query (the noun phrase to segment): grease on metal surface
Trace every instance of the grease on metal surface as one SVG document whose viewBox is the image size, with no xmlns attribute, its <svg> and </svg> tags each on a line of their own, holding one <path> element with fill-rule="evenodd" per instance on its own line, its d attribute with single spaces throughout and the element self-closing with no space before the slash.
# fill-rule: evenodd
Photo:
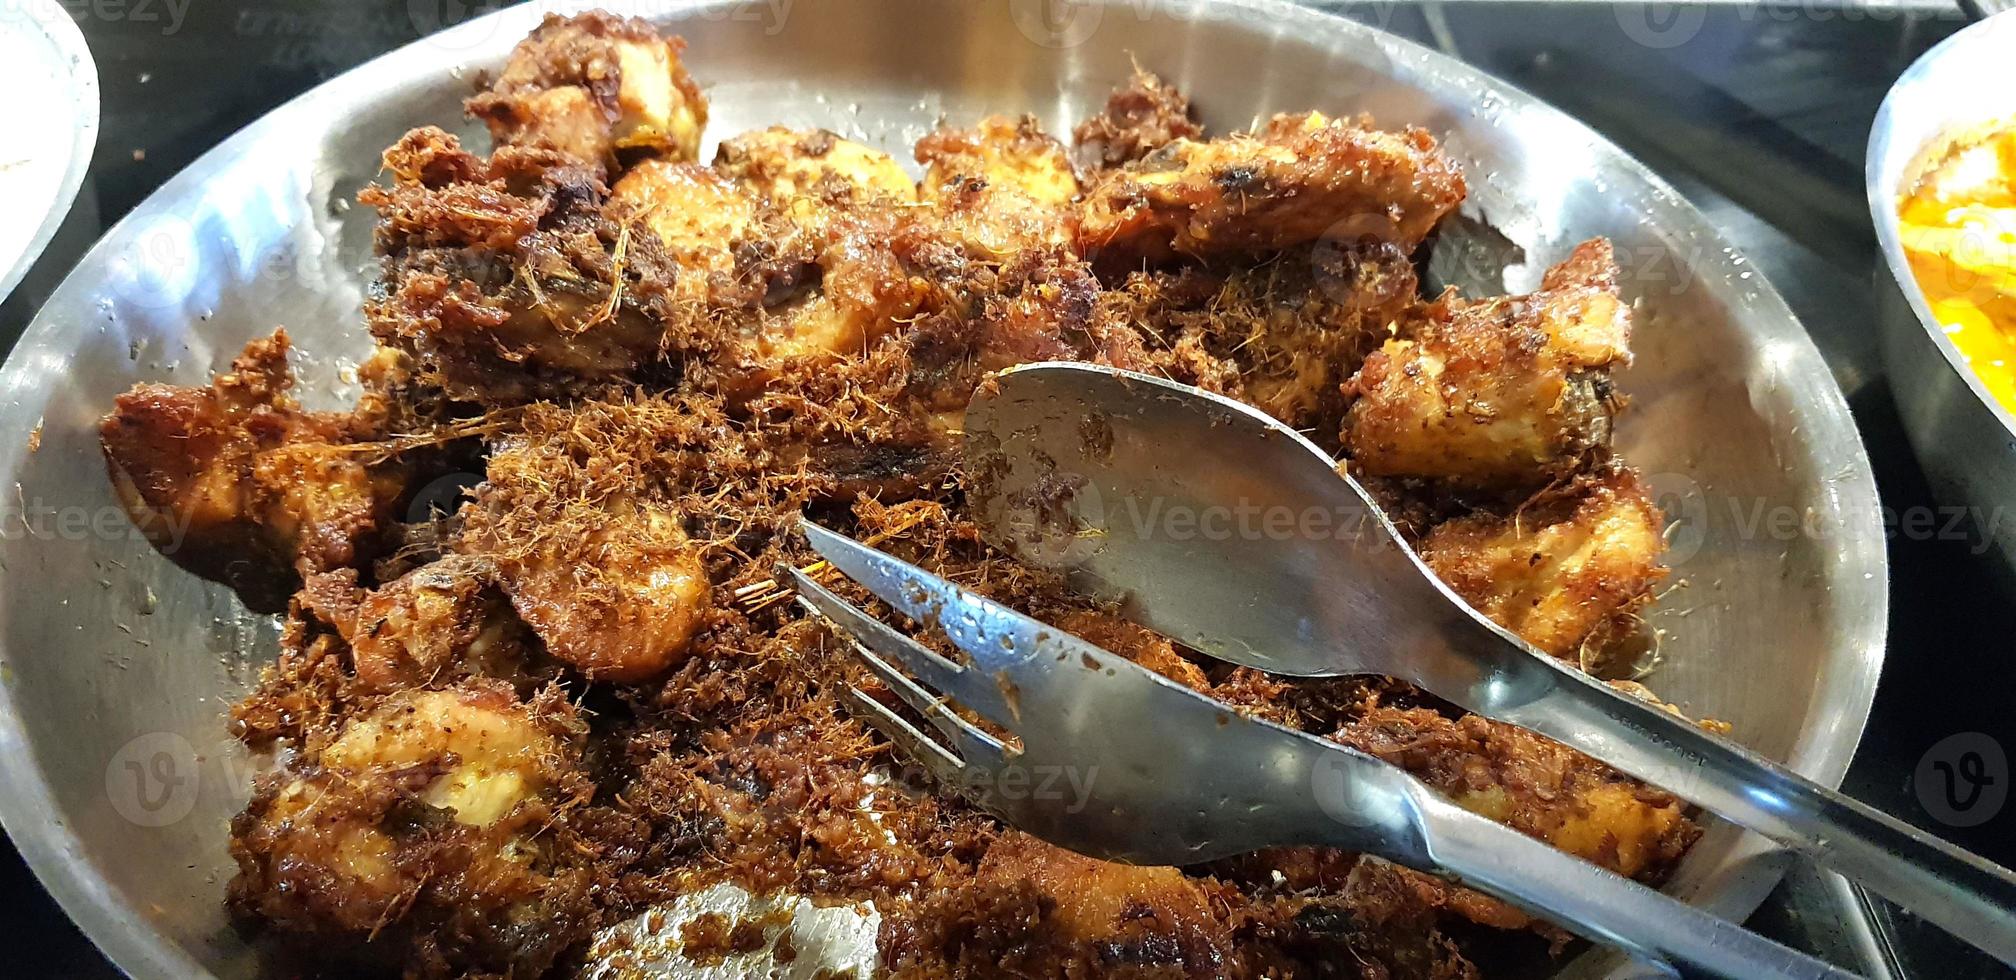
<svg viewBox="0 0 2016 980">
<path fill-rule="evenodd" d="M 732 884 L 722 882 L 599 932 L 591 946 L 582 980 L 650 980 L 673 977 L 709 980 L 812 980 L 816 978 L 867 978 L 875 975 L 880 915 L 870 902 L 821 907 L 797 895 L 758 896 Z M 700 934 L 715 931 L 751 934 L 750 941 L 687 951 Z"/>
</svg>

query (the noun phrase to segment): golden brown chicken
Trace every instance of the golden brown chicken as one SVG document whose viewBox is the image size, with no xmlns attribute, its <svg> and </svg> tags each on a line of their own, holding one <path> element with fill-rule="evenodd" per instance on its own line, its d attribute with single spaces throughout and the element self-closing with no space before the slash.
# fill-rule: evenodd
<svg viewBox="0 0 2016 980">
<path fill-rule="evenodd" d="M 670 404 L 654 402 L 583 403 L 568 411 L 535 404 L 524 414 L 520 430 L 493 448 L 484 485 L 464 513 L 465 526 L 456 548 L 494 563 L 499 581 L 519 616 L 543 642 L 548 652 L 592 680 L 637 682 L 663 672 L 683 657 L 708 611 L 712 589 L 696 543 L 686 533 L 683 516 L 656 479 L 654 454 L 670 441 L 703 438 L 699 423 Z"/>
<path fill-rule="evenodd" d="M 1275 251 L 1322 240 L 1348 247 L 1386 242 L 1408 253 L 1465 197 L 1464 179 L 1425 131 L 1387 132 L 1311 114 L 1276 117 L 1262 133 L 1201 141 L 1182 138 L 1123 168 L 1109 172 L 1087 190 L 1079 211 L 1077 237 L 1081 250 L 1102 269 L 1125 271 L 1182 257 L 1202 260 Z"/>
<path fill-rule="evenodd" d="M 303 609 L 334 630 L 337 638 L 347 644 L 355 679 L 365 689 L 380 692 L 450 685 L 474 677 L 506 680 L 524 694 L 553 679 L 554 673 L 496 585 L 497 571 L 484 559 L 453 555 L 426 563 L 374 589 L 359 588 L 353 571 L 326 574 L 311 581 L 299 596 Z"/>
<path fill-rule="evenodd" d="M 648 159 L 628 171 L 614 186 L 606 211 L 631 237 L 648 231 L 677 268 L 673 291 L 681 304 L 704 304 L 728 293 L 735 287 L 736 249 L 759 220 L 759 200 L 746 189 L 699 164 Z"/>
<path fill-rule="evenodd" d="M 231 885 L 233 904 L 267 922 L 340 941 L 322 955 L 336 961 L 368 954 L 381 931 L 417 936 L 438 970 L 542 971 L 576 938 L 564 923 L 587 911 L 586 880 L 552 831 L 585 788 L 578 766 L 582 725 L 557 689 L 529 704 L 518 702 L 507 687 L 474 683 L 458 688 L 397 693 L 336 731 L 311 764 L 303 760 L 262 780 L 249 807 L 234 820 L 232 851 L 242 873 Z"/>
<path fill-rule="evenodd" d="M 199 575 L 229 584 L 255 609 L 277 611 L 306 575 L 368 560 L 410 473 L 404 464 L 354 444 L 375 435 L 347 416 L 306 412 L 292 399 L 288 336 L 283 329 L 247 345 L 228 371 L 204 388 L 143 384 L 122 395 L 100 429 L 112 482 L 140 529 L 162 553 Z"/>
<path fill-rule="evenodd" d="M 675 161 L 696 159 L 707 112 L 707 104 L 679 58 L 684 40 L 663 37 L 644 20 L 593 12 L 572 18 L 550 15 L 514 50 L 489 90 L 469 100 L 469 112 L 485 121 L 498 145 L 549 147 L 590 166 L 614 168 L 620 155 L 651 155 Z"/>
<path fill-rule="evenodd" d="M 992 115 L 969 129 L 942 127 L 917 142 L 916 158 L 927 167 L 921 187 L 922 198 L 933 206 L 928 219 L 935 234 L 956 245 L 974 262 L 1005 262 L 1030 249 L 1067 247 L 1072 240 L 1063 214 L 1079 193 L 1079 184 L 1062 144 L 1041 131 L 1033 117 L 1011 118 Z"/>
<path fill-rule="evenodd" d="M 1468 301 L 1445 296 L 1406 335 L 1388 341 L 1368 358 L 1350 384 L 1354 399 L 1342 436 L 1354 470 L 1373 476 L 1431 478 L 1474 487 L 1537 487 L 1581 470 L 1593 452 L 1607 446 L 1618 401 L 1608 369 L 1629 362 L 1630 311 L 1617 294 L 1616 269 L 1609 244 L 1598 239 L 1579 246 L 1571 257 L 1547 272 L 1540 290 L 1528 296 Z"/>
<path fill-rule="evenodd" d="M 1463 807 L 1541 839 L 1559 849 L 1629 876 L 1670 868 L 1700 832 L 1686 817 L 1687 804 L 1670 794 L 1639 783 L 1568 748 L 1517 727 L 1474 716 L 1453 719 L 1429 708 L 1376 708 L 1334 736 L 1338 740 L 1408 770 Z"/>
<path fill-rule="evenodd" d="M 714 168 L 766 201 L 777 216 L 767 229 L 770 292 L 756 356 L 766 361 L 833 354 L 857 355 L 929 301 L 930 287 L 892 251 L 894 226 L 917 197 L 915 183 L 889 155 L 824 131 L 794 131 L 775 127 L 723 141 Z"/>
<path fill-rule="evenodd" d="M 1538 494 L 1505 516 L 1480 512 L 1441 524 L 1431 530 L 1418 549 L 1435 574 L 1479 611 L 1546 652 L 1582 663 L 1592 662 L 1610 641 L 1630 633 L 1630 623 L 1665 573 L 1659 562 L 1664 520 L 1641 479 L 1629 470 L 1610 468 Z"/>
</svg>

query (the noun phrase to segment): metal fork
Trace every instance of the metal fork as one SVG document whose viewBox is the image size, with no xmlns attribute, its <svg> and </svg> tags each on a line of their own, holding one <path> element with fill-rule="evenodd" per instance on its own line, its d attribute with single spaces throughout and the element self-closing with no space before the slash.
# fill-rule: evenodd
<svg viewBox="0 0 2016 980">
<path fill-rule="evenodd" d="M 1318 845 L 1365 853 L 1453 879 L 1643 960 L 1668 974 L 1753 978 L 1843 978 L 1846 973 L 1444 801 L 1400 769 L 1343 746 L 1244 715 L 1120 657 L 806 520 L 802 530 L 828 563 L 912 620 L 941 629 L 971 663 L 955 663 L 845 601 L 798 569 L 787 569 L 801 603 L 849 635 L 870 671 L 933 728 L 927 733 L 866 692 L 851 687 L 841 694 L 847 706 L 945 784 L 997 817 L 1038 837 L 1090 856 L 1147 865 L 1190 865 L 1270 846 Z M 949 698 L 1012 737 L 1007 742 L 951 710 Z M 1066 784 L 1085 793 L 1078 806 L 1060 797 Z"/>
</svg>

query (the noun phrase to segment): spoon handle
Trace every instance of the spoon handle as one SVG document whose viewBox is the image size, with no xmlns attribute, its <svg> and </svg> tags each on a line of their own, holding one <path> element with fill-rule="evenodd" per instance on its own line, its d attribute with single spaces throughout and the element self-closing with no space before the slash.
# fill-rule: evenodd
<svg viewBox="0 0 2016 980">
<path fill-rule="evenodd" d="M 2016 874 L 1706 732 L 1685 719 L 1620 692 L 1537 653 L 1528 653 L 1515 673 L 1536 673 L 1496 687 L 1513 695 L 1509 703 L 1472 706 L 1479 713 L 1544 734 L 1771 839 L 1816 862 L 1861 883 L 2006 963 L 2016 967 Z"/>
</svg>

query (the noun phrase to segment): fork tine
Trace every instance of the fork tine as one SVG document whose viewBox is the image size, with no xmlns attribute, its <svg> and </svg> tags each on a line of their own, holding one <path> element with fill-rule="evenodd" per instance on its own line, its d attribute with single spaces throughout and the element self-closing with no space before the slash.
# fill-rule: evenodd
<svg viewBox="0 0 2016 980">
<path fill-rule="evenodd" d="M 860 641 L 849 637 L 858 655 L 887 687 L 913 709 L 934 725 L 968 763 L 979 762 L 998 764 L 1005 758 L 1006 748 L 1000 741 L 961 717 L 946 704 L 944 698 L 935 695 L 879 656 Z M 819 614 L 819 608 L 801 594 L 798 601 L 809 611 Z"/>
<path fill-rule="evenodd" d="M 991 721 L 1013 731 L 1019 721 L 1020 699 L 1011 705 L 1001 691 L 1004 684 L 1020 691 L 1027 681 L 1039 681 L 1048 661 L 1070 662 L 1110 673 L 1121 672 L 1138 675 L 1150 682 L 1188 691 L 1179 685 L 1120 656 L 886 554 L 801 518 L 801 526 L 814 549 L 836 568 L 910 618 L 941 628 L 954 645 L 971 657 L 973 666 L 960 668 L 963 678 L 987 678 L 989 682 L 945 688 Z M 1000 718 L 968 697 L 967 688 L 983 688 L 1002 713 Z"/>
<path fill-rule="evenodd" d="M 838 626 L 872 652 L 899 664 L 929 687 L 942 691 L 995 724 L 1013 728 L 1014 720 L 1001 690 L 991 678 L 948 660 L 850 604 L 795 568 L 786 569 L 802 602 Z M 923 696 L 932 702 L 938 699 L 928 693 Z"/>
<path fill-rule="evenodd" d="M 839 699 L 854 717 L 878 731 L 909 758 L 925 766 L 935 778 L 952 787 L 964 786 L 966 767 L 965 762 L 896 713 L 871 696 L 850 685 L 839 691 Z"/>
</svg>

